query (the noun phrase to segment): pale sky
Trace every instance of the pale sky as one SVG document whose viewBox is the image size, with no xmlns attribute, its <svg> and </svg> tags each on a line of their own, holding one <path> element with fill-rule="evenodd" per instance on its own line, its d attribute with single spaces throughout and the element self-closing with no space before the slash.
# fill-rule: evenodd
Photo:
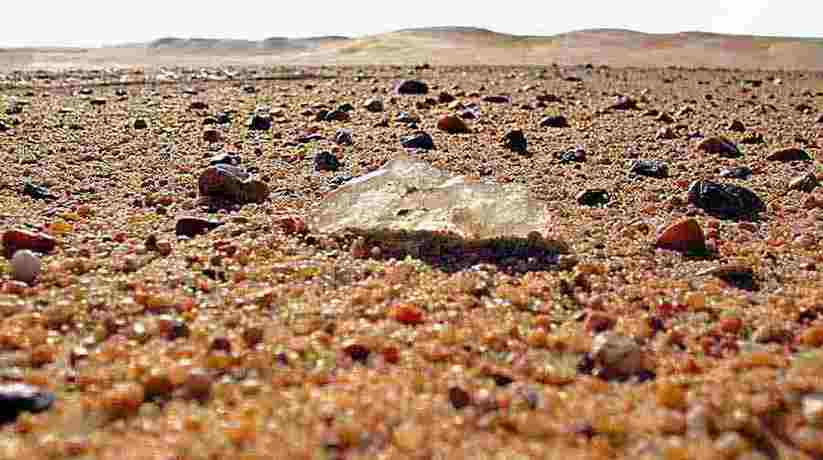
<svg viewBox="0 0 823 460">
<path fill-rule="evenodd" d="M 148 41 L 159 37 L 238 38 L 257 40 L 272 36 L 304 37 L 322 35 L 364 36 L 403 28 L 451 25 L 482 27 L 505 33 L 548 35 L 586 28 L 624 28 L 647 32 L 698 31 L 762 35 L 823 36 L 823 0 L 813 0 L 538 0 L 256 0 L 0 0 L 0 46 L 43 46 L 54 45 L 91 47 L 106 44 Z"/>
</svg>

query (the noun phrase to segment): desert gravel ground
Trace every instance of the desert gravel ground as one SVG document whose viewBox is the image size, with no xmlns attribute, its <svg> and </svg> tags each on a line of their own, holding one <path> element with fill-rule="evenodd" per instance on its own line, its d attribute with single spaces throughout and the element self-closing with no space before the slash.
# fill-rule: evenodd
<svg viewBox="0 0 823 460">
<path fill-rule="evenodd" d="M 0 91 L 0 221 L 7 257 L 0 262 L 0 411 L 7 420 L 0 428 L 0 458 L 200 459 L 543 458 L 823 458 L 823 261 L 823 194 L 816 188 L 823 133 L 823 74 L 801 72 L 573 67 L 422 67 L 304 68 L 299 77 L 260 79 L 261 69 L 207 70 L 143 84 L 118 85 L 120 75 L 13 74 Z M 347 234 L 320 234 L 302 225 L 333 189 L 402 155 L 424 160 L 441 170 L 483 181 L 522 183 L 548 207 L 553 219 L 546 235 L 568 242 L 572 252 L 554 267 L 534 269 L 525 260 L 463 261 L 394 257 Z M 220 153 L 267 185 L 268 195 L 245 204 L 199 196 L 198 177 Z M 696 206 L 688 191 L 698 179 L 746 187 L 764 202 L 761 212 L 722 213 Z M 434 150 L 406 150 L 400 139 L 421 130 L 432 135 Z M 409 78 L 427 83 L 427 95 L 397 94 L 398 83 Z M 503 136 L 519 128 L 527 141 L 527 152 L 507 148 Z M 254 112 L 272 119 L 268 129 L 249 128 Z M 437 128 L 439 117 L 458 115 L 441 126 L 456 126 L 453 134 Z M 741 167 L 751 170 L 735 179 L 723 171 Z"/>
</svg>

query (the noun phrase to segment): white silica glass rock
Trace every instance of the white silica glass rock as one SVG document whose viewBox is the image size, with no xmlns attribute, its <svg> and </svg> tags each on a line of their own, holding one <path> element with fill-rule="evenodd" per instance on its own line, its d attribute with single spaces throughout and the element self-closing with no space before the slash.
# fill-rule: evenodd
<svg viewBox="0 0 823 460">
<path fill-rule="evenodd" d="M 40 259 L 36 254 L 29 250 L 19 250 L 14 255 L 11 261 L 12 275 L 13 279 L 27 283 L 33 282 L 39 275 L 41 271 L 41 263 Z"/>
<path fill-rule="evenodd" d="M 400 245 L 413 254 L 424 248 L 438 250 L 431 245 L 433 239 L 445 245 L 465 250 L 509 242 L 555 253 L 569 253 L 569 247 L 566 243 L 549 238 L 554 218 L 545 205 L 530 195 L 523 185 L 473 182 L 437 169 L 423 161 L 403 158 L 391 161 L 380 169 L 349 181 L 326 197 L 310 217 L 311 227 L 322 233 L 353 231 L 385 249 Z"/>
</svg>

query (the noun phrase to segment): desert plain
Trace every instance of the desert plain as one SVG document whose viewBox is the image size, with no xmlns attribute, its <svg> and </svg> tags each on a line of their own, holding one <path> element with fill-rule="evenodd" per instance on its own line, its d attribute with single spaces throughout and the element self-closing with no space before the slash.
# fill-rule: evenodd
<svg viewBox="0 0 823 460">
<path fill-rule="evenodd" d="M 0 265 L 0 457 L 103 459 L 642 458 L 823 459 L 823 194 L 818 186 L 823 125 L 823 48 L 817 41 L 699 35 L 638 38 L 624 31 L 589 31 L 537 43 L 475 30 L 432 29 L 355 40 L 330 37 L 276 53 L 262 44 L 221 45 L 173 41 L 89 50 L 0 50 L 0 154 L 6 171 L 0 180 L 0 220 L 5 256 Z M 426 209 L 391 208 L 381 226 L 441 209 L 422 234 L 359 228 L 367 213 L 347 209 L 388 191 L 357 189 L 397 164 L 420 166 L 452 186 L 408 187 L 405 194 L 476 190 L 499 192 L 497 203 L 528 194 L 524 213 L 540 209 L 541 227 L 511 244 L 474 245 L 486 223 L 508 217 L 505 209 L 480 217 L 472 230 L 436 227 L 466 214 L 435 198 Z M 415 245 L 394 244 L 402 236 L 415 239 Z M 445 246 L 427 244 L 447 234 Z"/>
</svg>

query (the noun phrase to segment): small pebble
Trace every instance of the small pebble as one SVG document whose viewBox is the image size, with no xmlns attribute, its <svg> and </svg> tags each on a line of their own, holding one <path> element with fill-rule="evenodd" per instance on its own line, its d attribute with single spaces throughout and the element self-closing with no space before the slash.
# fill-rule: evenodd
<svg viewBox="0 0 823 460">
<path fill-rule="evenodd" d="M 704 251 L 706 248 L 706 243 L 703 231 L 699 224 L 695 219 L 687 218 L 674 223 L 663 229 L 659 234 L 656 241 L 656 246 L 660 248 L 684 252 L 697 251 Z"/>
<path fill-rule="evenodd" d="M 39 275 L 41 271 L 41 263 L 40 259 L 36 254 L 29 250 L 20 250 L 15 253 L 11 261 L 12 273 L 13 279 L 31 284 Z"/>
<path fill-rule="evenodd" d="M 741 153 L 737 146 L 729 140 L 723 137 L 716 136 L 707 138 L 700 142 L 698 149 L 710 154 L 716 154 L 728 158 L 740 157 Z"/>
<path fill-rule="evenodd" d="M 0 420 L 5 421 L 14 420 L 20 412 L 26 411 L 35 413 L 44 411 L 50 408 L 53 404 L 56 398 L 54 394 L 31 385 L 20 383 L 11 383 L 9 384 L 0 384 Z"/>
</svg>

